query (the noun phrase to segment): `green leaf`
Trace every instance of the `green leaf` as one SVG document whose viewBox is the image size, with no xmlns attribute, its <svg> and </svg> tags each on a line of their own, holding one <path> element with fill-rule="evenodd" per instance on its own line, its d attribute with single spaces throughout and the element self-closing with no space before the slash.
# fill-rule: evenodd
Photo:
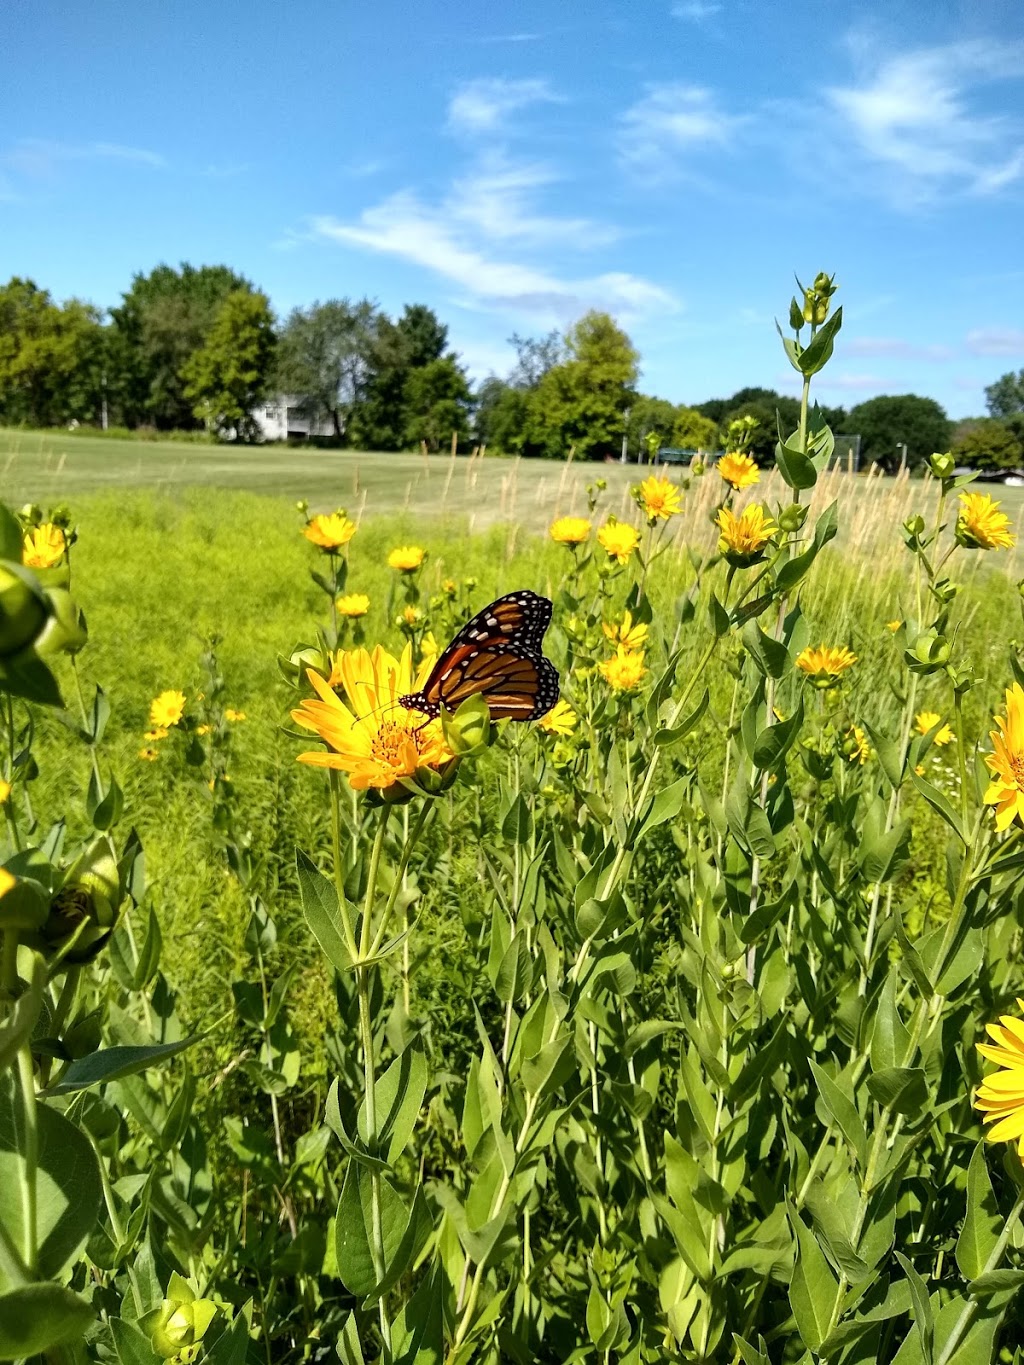
<svg viewBox="0 0 1024 1365">
<path fill-rule="evenodd" d="M 710 689 L 705 688 L 702 698 L 693 711 L 688 715 L 676 726 L 656 730 L 654 737 L 654 743 L 660 747 L 679 741 L 692 731 L 697 725 L 708 708 L 710 701 Z"/>
<path fill-rule="evenodd" d="M 715 636 L 720 637 L 727 633 L 730 622 L 728 613 L 712 589 L 710 596 L 708 606 L 709 623 Z"/>
<path fill-rule="evenodd" d="M 1016 1291 L 1024 1282 L 1024 1270 L 1003 1269 L 990 1271 L 971 1281 L 967 1287 L 970 1294 L 979 1297 L 1005 1291 Z"/>
<path fill-rule="evenodd" d="M 948 800 L 939 790 L 911 769 L 910 776 L 913 785 L 953 831 L 966 848 L 969 842 L 969 836 L 963 827 L 961 821 Z"/>
<path fill-rule="evenodd" d="M 893 967 L 888 974 L 877 1002 L 870 1044 L 870 1059 L 872 1069 L 877 1072 L 900 1066 L 906 1063 L 910 1040 L 910 1035 L 900 1016 L 896 1001 L 899 979 L 897 970 Z"/>
<path fill-rule="evenodd" d="M 803 701 L 801 697 L 792 716 L 786 720 L 766 727 L 758 733 L 753 743 L 752 758 L 755 766 L 761 769 L 771 769 L 779 764 L 799 734 L 804 718 Z"/>
<path fill-rule="evenodd" d="M 840 1083 L 833 1079 L 812 1057 L 810 1063 L 821 1100 L 827 1112 L 840 1129 L 852 1149 L 859 1159 L 863 1158 L 868 1143 L 863 1121 L 852 1100 L 843 1090 Z"/>
<path fill-rule="evenodd" d="M 792 663 L 788 649 L 785 643 L 770 636 L 763 631 L 755 620 L 750 620 L 745 626 L 742 633 L 743 644 L 763 675 L 780 679 L 790 670 Z"/>
<path fill-rule="evenodd" d="M 691 784 L 685 779 L 679 779 L 660 790 L 653 799 L 646 813 L 640 820 L 637 835 L 641 832 L 646 832 L 665 822 L 676 819 L 686 799 Z"/>
<path fill-rule="evenodd" d="M 408 1048 L 394 1061 L 377 1081 L 374 1091 L 377 1128 L 377 1155 L 386 1150 L 388 1164 L 393 1164 L 405 1149 L 412 1135 L 422 1105 L 427 1083 L 427 1061 L 420 1047 L 413 1046 Z M 358 1131 L 363 1142 L 372 1150 L 368 1141 L 365 1097 L 358 1112 Z"/>
<path fill-rule="evenodd" d="M 826 365 L 832 354 L 836 336 L 842 325 L 842 307 L 840 306 L 816 332 L 799 356 L 799 368 L 805 376 L 810 376 L 818 372 Z"/>
<path fill-rule="evenodd" d="M 876 1070 L 868 1077 L 867 1088 L 874 1099 L 881 1105 L 891 1107 L 896 1113 L 912 1116 L 919 1112 L 927 1100 L 928 1094 L 925 1071 L 918 1067 L 893 1067 Z"/>
<path fill-rule="evenodd" d="M 41 1012 L 46 982 L 46 970 L 43 958 L 35 953 L 32 959 L 31 978 L 28 987 L 9 1008 L 9 1012 L 0 1027 L 0 1075 L 11 1065 L 24 1042 L 31 1036 Z"/>
<path fill-rule="evenodd" d="M 839 1287 L 813 1234 L 797 1215 L 793 1214 L 791 1218 L 798 1245 L 798 1252 L 789 1291 L 790 1302 L 801 1338 L 809 1350 L 816 1352 L 824 1341 L 831 1319 Z"/>
<path fill-rule="evenodd" d="M 994 1194 L 986 1163 L 984 1141 L 978 1141 L 968 1167 L 967 1182 L 967 1211 L 956 1245 L 956 1262 L 966 1280 L 976 1280 L 985 1273 L 1002 1228 L 1003 1222 Z"/>
<path fill-rule="evenodd" d="M 810 457 L 794 443 L 794 436 L 787 441 L 778 440 L 775 447 L 775 456 L 776 464 L 785 482 L 794 490 L 805 490 L 814 486 L 817 480 L 817 471 Z"/>
<path fill-rule="evenodd" d="M 521 999 L 530 988 L 533 980 L 533 962 L 526 933 L 518 930 L 513 936 L 501 960 L 495 980 L 495 992 L 504 1004 Z"/>
<path fill-rule="evenodd" d="M 367 1297 L 385 1283 L 388 1270 L 394 1263 L 409 1224 L 409 1216 L 399 1195 L 383 1175 L 377 1177 L 383 1245 L 383 1264 L 380 1276 L 375 1269 L 373 1248 L 372 1173 L 353 1160 L 349 1162 L 346 1172 L 339 1202 L 336 1226 L 336 1255 L 340 1278 L 350 1292 L 361 1298 Z"/>
<path fill-rule="evenodd" d="M 17 519 L 4 503 L 0 502 L 0 559 L 8 560 L 19 565 L 22 561 L 24 538 L 21 526 Z"/>
<path fill-rule="evenodd" d="M 909 820 L 900 821 L 891 829 L 886 831 L 882 823 L 872 820 L 869 815 L 862 828 L 859 856 L 859 864 L 863 875 L 869 883 L 884 883 L 890 880 L 909 858 L 911 824 Z"/>
<path fill-rule="evenodd" d="M 517 792 L 502 822 L 502 838 L 508 842 L 523 845 L 528 844 L 533 832 L 533 820 L 524 796 L 522 792 Z"/>
<path fill-rule="evenodd" d="M 120 1318 L 115 1318 L 110 1320 L 110 1328 L 119 1365 L 159 1365 L 160 1360 L 149 1339 L 134 1323 Z"/>
<path fill-rule="evenodd" d="M 884 774 L 892 787 L 899 787 L 902 781 L 904 766 L 902 762 L 899 742 L 889 738 L 866 720 L 862 722 L 871 740 Z"/>
<path fill-rule="evenodd" d="M 193 1036 L 173 1043 L 138 1046 L 115 1046 L 100 1050 L 71 1062 L 54 1085 L 50 1086 L 44 1094 L 56 1096 L 72 1093 L 137 1073 L 159 1064 L 193 1046 L 200 1040 L 199 1036 Z"/>
<path fill-rule="evenodd" d="M 70 1346 L 80 1342 L 95 1316 L 91 1306 L 69 1289 L 50 1283 L 32 1283 L 0 1295 L 0 1361 L 25 1360 L 61 1346 Z"/>
<path fill-rule="evenodd" d="M 312 862 L 300 849 L 296 853 L 299 888 L 303 911 L 307 924 L 328 960 L 340 974 L 352 968 L 352 959 L 343 930 L 343 913 L 334 884 L 318 870 Z"/>
<path fill-rule="evenodd" d="M 913 1318 L 920 1341 L 922 1353 L 926 1361 L 931 1361 L 934 1336 L 934 1317 L 927 1288 L 923 1280 L 908 1258 L 897 1251 L 895 1255 L 908 1280 L 913 1308 Z"/>
</svg>

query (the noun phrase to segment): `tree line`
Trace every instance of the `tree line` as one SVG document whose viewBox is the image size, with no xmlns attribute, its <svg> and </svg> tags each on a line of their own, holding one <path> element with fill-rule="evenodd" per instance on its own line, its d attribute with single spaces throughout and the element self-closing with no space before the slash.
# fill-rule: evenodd
<svg viewBox="0 0 1024 1365">
<path fill-rule="evenodd" d="M 772 462 L 778 422 L 787 433 L 798 425 L 798 400 L 763 387 L 745 387 L 728 397 L 681 405 L 638 391 L 639 356 L 629 337 L 608 313 L 589 312 L 562 333 L 510 338 L 517 359 L 510 373 L 472 386 L 438 316 L 425 304 L 408 305 L 394 318 L 369 299 L 319 301 L 277 320 L 266 295 L 230 267 L 180 265 L 136 274 L 118 305 L 105 312 L 76 298 L 60 303 L 32 281 L 15 277 L 0 289 L 0 424 L 47 428 L 78 424 L 164 432 L 204 430 L 220 438 L 259 439 L 254 413 L 262 401 L 285 393 L 306 415 L 330 426 L 339 445 L 382 450 L 447 447 L 451 438 L 525 456 L 598 458 L 627 449 L 634 457 L 650 443 L 706 451 L 722 448 L 730 422 L 747 416 L 756 420 L 753 454 L 763 464 Z M 936 400 L 913 394 L 875 397 L 850 409 L 825 408 L 832 430 L 860 435 L 862 461 L 914 467 L 952 444 L 961 461 L 978 468 L 1015 468 L 1024 464 L 1024 370 L 1003 376 L 986 390 L 989 415 L 953 426 Z"/>
</svg>

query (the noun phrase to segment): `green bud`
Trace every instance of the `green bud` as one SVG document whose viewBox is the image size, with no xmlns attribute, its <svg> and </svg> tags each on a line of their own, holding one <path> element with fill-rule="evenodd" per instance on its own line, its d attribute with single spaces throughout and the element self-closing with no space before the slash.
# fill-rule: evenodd
<svg viewBox="0 0 1024 1365">
<path fill-rule="evenodd" d="M 910 669 L 920 675 L 927 675 L 941 670 L 950 660 L 952 649 L 948 640 L 932 629 L 918 636 L 912 647 L 905 652 L 904 659 Z"/>
<path fill-rule="evenodd" d="M 446 744 L 453 754 L 459 757 L 475 756 L 489 746 L 491 734 L 490 712 L 485 699 L 478 694 L 467 698 L 452 715 L 442 710 L 442 727 Z"/>
<path fill-rule="evenodd" d="M 704 474 L 706 470 L 706 466 L 704 461 L 696 457 L 691 463 L 689 467 L 693 474 L 699 476 Z"/>
<path fill-rule="evenodd" d="M 915 514 L 905 519 L 903 527 L 908 536 L 915 538 L 919 537 L 925 530 L 926 524 L 924 519 L 920 514 Z"/>
<path fill-rule="evenodd" d="M 812 286 L 815 292 L 829 299 L 836 291 L 836 287 L 833 282 L 833 278 L 824 272 L 819 272 L 814 281 Z"/>
<path fill-rule="evenodd" d="M 943 453 L 934 453 L 930 456 L 929 465 L 932 473 L 938 478 L 945 479 L 952 477 L 955 465 L 954 458 L 950 451 Z"/>
<path fill-rule="evenodd" d="M 40 635 L 50 615 L 51 607 L 34 574 L 11 561 L 1 561 L 0 566 L 0 657 L 9 657 L 32 645 Z"/>
<path fill-rule="evenodd" d="M 160 1307 L 144 1315 L 139 1321 L 139 1326 L 149 1337 L 154 1350 L 162 1359 L 171 1359 L 189 1351 L 199 1343 L 205 1335 L 218 1311 L 214 1301 L 198 1298 L 187 1283 L 175 1272 L 172 1276 L 168 1291 L 169 1297 L 163 1300 Z"/>
<path fill-rule="evenodd" d="M 70 965 L 82 964 L 93 959 L 113 932 L 123 896 L 115 857 L 109 841 L 101 835 L 69 870 L 63 886 L 52 900 L 41 935 L 45 946 L 52 951 L 72 945 L 63 960 Z"/>
<path fill-rule="evenodd" d="M 808 506 L 794 503 L 782 510 L 778 517 L 778 524 L 782 530 L 791 533 L 799 531 L 802 527 L 808 514 Z"/>
</svg>

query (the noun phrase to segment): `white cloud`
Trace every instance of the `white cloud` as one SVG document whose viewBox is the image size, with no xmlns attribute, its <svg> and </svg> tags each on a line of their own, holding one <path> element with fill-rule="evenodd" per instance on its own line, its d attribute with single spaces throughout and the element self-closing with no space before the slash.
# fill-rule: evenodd
<svg viewBox="0 0 1024 1365">
<path fill-rule="evenodd" d="M 556 217 L 540 214 L 532 207 L 531 200 L 537 191 L 556 182 L 559 178 L 551 168 L 540 163 L 512 163 L 500 156 L 487 156 L 474 171 L 455 181 L 442 209 L 444 214 L 474 228 L 487 240 L 495 242 L 514 241 L 538 245 L 565 243 L 577 249 L 606 245 L 618 239 L 621 233 L 613 226 L 582 218 Z"/>
<path fill-rule="evenodd" d="M 83 144 L 71 144 L 41 139 L 27 138 L 17 142 L 3 156 L 3 162 L 15 172 L 34 178 L 48 177 L 57 171 L 60 166 L 68 162 L 97 160 L 116 161 L 159 169 L 166 165 L 165 159 L 153 151 L 120 144 L 99 141 Z"/>
<path fill-rule="evenodd" d="M 834 375 L 822 375 L 817 382 L 819 388 L 844 392 L 884 391 L 887 385 L 892 387 L 892 381 L 874 374 L 846 372 Z"/>
<path fill-rule="evenodd" d="M 710 0 L 679 0 L 672 5 L 671 12 L 673 17 L 691 22 L 700 23 L 720 12 L 722 7 L 721 3 L 714 3 Z"/>
<path fill-rule="evenodd" d="M 973 354 L 981 356 L 1024 356 L 1024 329 L 991 327 L 971 330 L 967 336 L 967 349 Z"/>
<path fill-rule="evenodd" d="M 461 85 L 450 101 L 448 111 L 448 125 L 453 131 L 472 134 L 493 133 L 500 131 L 510 114 L 536 103 L 564 103 L 563 97 L 554 92 L 546 80 L 530 79 L 477 78 Z"/>
<path fill-rule="evenodd" d="M 712 90 L 679 82 L 649 84 L 644 96 L 621 116 L 618 138 L 618 147 L 621 159 L 635 170 L 648 174 L 663 174 L 678 154 L 708 147 L 722 148 L 731 141 L 735 132 L 746 120 L 741 116 L 725 114 L 718 106 Z"/>
<path fill-rule="evenodd" d="M 896 338 L 862 337 L 843 341 L 843 350 L 847 355 L 857 357 L 887 357 L 913 360 L 938 361 L 946 361 L 954 358 L 955 352 L 951 347 L 939 344 L 919 345 Z"/>
<path fill-rule="evenodd" d="M 956 188 L 979 194 L 996 192 L 1024 174 L 1024 130 L 1020 121 L 979 109 L 978 87 L 1000 80 L 1020 79 L 1024 45 L 975 40 L 895 54 L 881 53 L 854 38 L 856 78 L 849 86 L 827 88 L 824 95 L 861 152 L 872 162 L 896 175 L 891 191 L 913 201 Z"/>
</svg>

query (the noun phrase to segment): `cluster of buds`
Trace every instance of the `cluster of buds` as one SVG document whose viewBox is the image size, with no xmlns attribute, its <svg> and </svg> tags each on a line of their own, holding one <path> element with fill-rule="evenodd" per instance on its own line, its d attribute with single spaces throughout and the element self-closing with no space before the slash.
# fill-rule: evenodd
<svg viewBox="0 0 1024 1365">
<path fill-rule="evenodd" d="M 833 277 L 820 271 L 809 288 L 804 287 L 797 281 L 803 296 L 802 305 L 794 300 L 792 310 L 798 310 L 798 317 L 791 317 L 794 329 L 799 330 L 801 323 L 807 323 L 815 327 L 822 325 L 827 319 L 832 298 L 837 289 Z"/>
<path fill-rule="evenodd" d="M 139 1326 L 148 1337 L 154 1351 L 161 1359 L 190 1362 L 196 1358 L 202 1341 L 217 1314 L 218 1306 L 214 1301 L 199 1297 L 187 1282 L 178 1273 L 173 1272 L 168 1289 L 168 1295 L 159 1306 L 143 1316 L 139 1321 Z"/>
</svg>

